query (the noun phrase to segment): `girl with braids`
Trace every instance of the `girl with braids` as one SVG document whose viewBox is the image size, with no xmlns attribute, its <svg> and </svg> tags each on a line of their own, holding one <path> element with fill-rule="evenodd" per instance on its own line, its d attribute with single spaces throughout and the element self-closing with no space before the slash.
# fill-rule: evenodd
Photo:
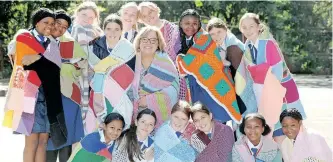
<svg viewBox="0 0 333 162">
<path fill-rule="evenodd" d="M 154 130 L 157 120 L 155 112 L 150 109 L 145 109 L 140 111 L 136 119 L 134 124 L 127 130 L 123 132 L 123 136 L 112 161 L 117 162 L 154 162 L 154 141 L 150 135 L 153 130 Z"/>
<path fill-rule="evenodd" d="M 280 146 L 284 162 L 324 162 L 332 161 L 332 152 L 325 140 L 321 135 L 314 131 L 306 128 L 303 125 L 303 118 L 300 112 L 295 108 L 289 108 L 291 109 L 286 109 L 281 113 L 280 118 L 280 122 L 282 126 L 282 130 L 285 135 L 283 140 L 279 141 L 278 142 Z"/>
<path fill-rule="evenodd" d="M 110 162 L 113 160 L 115 152 L 118 148 L 119 144 L 119 138 L 124 128 L 125 124 L 124 118 L 120 114 L 116 113 L 109 113 L 105 118 L 100 128 L 95 132 L 89 134 L 83 138 L 80 142 L 75 148 L 68 162 Z"/>
<path fill-rule="evenodd" d="M 186 78 L 188 89 L 189 98 L 192 103 L 199 101 L 208 107 L 208 108 L 214 117 L 214 119 L 223 123 L 232 120 L 240 124 L 241 115 L 236 98 L 235 88 L 230 73 L 226 73 L 225 66 L 218 49 L 217 45 L 209 34 L 204 32 L 201 28 L 200 16 L 194 9 L 189 9 L 184 11 L 179 22 L 180 28 L 180 34 L 182 47 L 177 57 L 176 62 L 180 75 Z"/>
<path fill-rule="evenodd" d="M 301 102 L 296 84 L 286 64 L 282 53 L 277 42 L 273 37 L 269 30 L 265 25 L 261 23 L 258 15 L 253 13 L 245 13 L 240 20 L 239 28 L 242 33 L 247 39 L 245 43 L 245 49 L 244 56 L 236 74 L 236 85 L 238 93 L 247 106 L 247 110 L 244 114 L 257 112 L 263 115 L 266 119 L 269 126 L 273 129 L 272 133 L 274 138 L 278 138 L 283 135 L 282 128 L 278 120 L 281 110 L 291 107 L 295 107 L 305 118 L 305 112 Z"/>
<path fill-rule="evenodd" d="M 166 46 L 165 47 L 165 51 L 169 56 L 174 63 L 178 52 L 181 47 L 180 45 L 179 34 L 179 27 L 173 23 L 163 19 L 160 19 L 160 14 L 161 10 L 160 9 L 155 3 L 149 2 L 141 2 L 139 5 L 139 21 L 143 23 L 147 26 L 154 26 L 158 28 L 161 32 L 165 41 Z M 180 89 L 178 97 L 180 99 L 186 99 L 186 83 L 184 79 L 180 79 Z"/>
<path fill-rule="evenodd" d="M 268 162 L 282 162 L 282 156 L 277 144 L 270 137 L 266 136 L 270 133 L 271 129 L 266 123 L 265 118 L 261 115 L 256 113 L 252 113 L 245 116 L 245 117 L 240 125 L 240 131 L 242 135 L 234 145 L 232 153 L 232 161 L 235 162 L 263 162 L 261 161 Z"/>
</svg>

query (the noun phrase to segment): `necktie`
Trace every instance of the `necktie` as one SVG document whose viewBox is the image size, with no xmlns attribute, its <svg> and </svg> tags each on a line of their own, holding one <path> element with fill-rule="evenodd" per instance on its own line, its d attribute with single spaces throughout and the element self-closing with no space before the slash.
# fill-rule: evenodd
<svg viewBox="0 0 333 162">
<path fill-rule="evenodd" d="M 256 156 L 258 149 L 256 148 L 251 148 L 251 150 L 253 154 L 253 156 Z"/>
<path fill-rule="evenodd" d="M 176 133 L 177 137 L 181 137 L 180 136 L 182 133 L 178 131 Z"/>
<path fill-rule="evenodd" d="M 190 40 L 186 39 L 186 45 L 189 46 L 191 40 L 189 39 Z"/>
<path fill-rule="evenodd" d="M 127 36 L 128 38 L 128 32 L 126 32 L 124 36 L 126 40 L 127 38 L 128 40 Z"/>
<path fill-rule="evenodd" d="M 142 151 L 146 149 L 147 148 L 149 148 L 145 145 L 144 144 L 144 143 L 139 141 L 140 148 L 141 146 L 142 148 L 141 149 Z M 143 146 L 142 147 L 142 145 L 143 145 Z"/>
<path fill-rule="evenodd" d="M 247 45 L 249 46 L 251 54 L 252 59 L 255 64 L 256 64 L 257 54 L 257 50 L 254 45 L 251 44 Z"/>
<path fill-rule="evenodd" d="M 206 135 L 210 138 L 208 139 L 211 139 L 211 135 L 213 134 L 209 133 Z"/>
</svg>

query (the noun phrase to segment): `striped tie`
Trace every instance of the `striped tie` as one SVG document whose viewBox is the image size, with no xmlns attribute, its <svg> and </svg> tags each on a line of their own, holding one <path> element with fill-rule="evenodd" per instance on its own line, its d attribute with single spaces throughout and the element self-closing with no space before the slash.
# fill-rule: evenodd
<svg viewBox="0 0 333 162">
<path fill-rule="evenodd" d="M 250 49 L 252 59 L 255 64 L 257 63 L 257 50 L 254 45 L 250 44 L 248 46 Z"/>
</svg>

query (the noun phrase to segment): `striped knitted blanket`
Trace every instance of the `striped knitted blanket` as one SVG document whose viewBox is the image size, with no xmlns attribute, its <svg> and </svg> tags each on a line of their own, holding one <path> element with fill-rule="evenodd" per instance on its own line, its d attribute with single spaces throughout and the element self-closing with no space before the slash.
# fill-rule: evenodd
<svg viewBox="0 0 333 162">
<path fill-rule="evenodd" d="M 180 38 L 179 27 L 176 25 L 168 21 L 164 20 L 163 19 L 164 25 L 161 29 L 164 39 L 166 43 L 166 47 L 165 51 L 166 51 L 173 62 L 175 63 L 177 54 L 181 47 Z M 189 98 L 187 93 L 188 89 L 187 91 L 186 81 L 185 78 L 180 78 L 180 84 L 179 99 L 186 100 L 184 99 L 188 100 Z"/>
<path fill-rule="evenodd" d="M 170 115 L 172 107 L 176 103 L 178 99 L 179 85 L 179 77 L 178 72 L 175 66 L 172 61 L 166 52 L 157 51 L 153 60 L 146 74 L 141 77 L 141 73 L 143 70 L 140 53 L 136 57 L 135 71 L 135 75 L 133 83 L 134 107 L 134 117 L 138 113 L 139 103 L 140 96 L 145 96 L 147 104 L 147 108 L 152 109 L 156 113 L 157 117 L 157 122 L 156 127 L 157 127 L 167 120 Z"/>
<path fill-rule="evenodd" d="M 234 138 L 233 133 L 230 127 L 220 123 L 221 122 L 214 121 L 214 126 L 212 130 L 211 141 L 207 144 L 203 144 L 205 145 L 204 149 L 200 152 L 195 160 L 197 162 L 229 162 L 231 158 L 231 155 L 232 147 L 234 143 Z M 207 143 L 205 142 L 201 142 L 199 137 L 198 139 L 195 133 L 192 136 L 191 140 L 191 144 L 200 143 Z"/>
<path fill-rule="evenodd" d="M 177 56 L 177 60 L 176 61 L 181 75 L 190 75 L 194 77 L 199 85 L 210 95 L 206 97 L 210 97 L 221 107 L 216 107 L 216 109 L 224 109 L 228 114 L 235 122 L 239 123 L 241 119 L 241 115 L 237 104 L 235 90 L 233 84 L 228 77 L 224 71 L 223 63 L 216 44 L 208 34 L 204 34 L 203 32 L 200 32 L 195 35 L 195 44 L 191 47 L 186 55 L 181 54 Z"/>
<path fill-rule="evenodd" d="M 133 104 L 129 97 L 127 93 L 130 89 L 134 76 L 134 68 L 133 64 L 135 63 L 135 55 L 133 45 L 129 41 L 125 39 L 121 39 L 113 49 L 110 55 L 102 60 L 101 60 L 95 55 L 90 55 L 89 60 L 90 64 L 93 65 L 94 70 L 94 74 L 92 80 L 90 84 L 92 88 L 89 103 L 89 111 L 87 112 L 85 124 L 87 133 L 94 131 L 96 128 L 96 119 L 98 124 L 102 123 L 107 115 L 112 112 L 116 112 L 120 114 L 124 117 L 126 126 L 124 127 L 128 129 L 131 122 L 133 111 Z"/>
<path fill-rule="evenodd" d="M 88 43 L 97 37 L 101 36 L 103 32 L 98 26 L 89 25 L 83 26 L 79 24 L 74 24 L 72 28 L 71 36 L 77 41 L 84 50 L 87 56 L 91 55 L 92 54 L 88 49 Z M 88 67 L 83 69 L 82 70 L 83 74 L 80 78 L 80 83 L 82 91 L 82 115 L 83 119 L 87 118 L 85 116 L 88 110 L 89 94 L 89 81 L 88 77 L 89 77 L 88 71 Z"/>
<path fill-rule="evenodd" d="M 158 129 L 155 135 L 155 146 L 154 150 L 155 162 L 188 162 L 192 162 L 196 159 L 197 154 L 196 150 L 190 145 L 190 137 L 194 130 L 195 130 L 195 126 L 191 123 L 185 128 L 185 133 L 184 133 L 179 137 L 177 137 L 177 135 L 170 125 L 170 121 L 167 121 Z M 189 137 L 187 136 L 188 134 L 189 132 Z"/>
<path fill-rule="evenodd" d="M 43 47 L 30 32 L 26 30 L 22 30 L 22 33 L 18 35 L 15 39 L 16 41 L 15 60 L 12 74 L 10 79 L 6 102 L 4 110 L 5 110 L 5 115 L 3 123 L 4 126 L 11 128 L 15 131 L 26 135 L 30 135 L 33 126 L 34 120 L 34 113 L 38 90 L 41 84 L 41 81 L 38 76 L 36 72 L 31 70 L 24 70 L 22 63 L 22 58 L 27 55 L 36 55 L 41 53 L 46 58 L 59 66 L 60 66 L 61 62 L 58 48 L 56 42 L 51 42 L 46 50 Z"/>
</svg>

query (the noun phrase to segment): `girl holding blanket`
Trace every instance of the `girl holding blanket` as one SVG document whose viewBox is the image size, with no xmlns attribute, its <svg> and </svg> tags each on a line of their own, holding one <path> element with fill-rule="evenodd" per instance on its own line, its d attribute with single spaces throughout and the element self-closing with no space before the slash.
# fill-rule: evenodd
<svg viewBox="0 0 333 162">
<path fill-rule="evenodd" d="M 273 136 L 275 137 L 283 135 L 281 125 L 278 120 L 280 112 L 286 108 L 293 107 L 299 110 L 304 118 L 305 117 L 305 113 L 299 97 L 299 95 L 296 84 L 286 64 L 282 53 L 276 41 L 271 34 L 266 26 L 261 23 L 257 14 L 251 13 L 245 13 L 240 20 L 239 29 L 247 39 L 245 43 L 245 50 L 242 62 L 238 69 L 238 76 L 236 73 L 236 83 L 237 91 L 249 95 L 248 88 L 252 88 L 252 94 L 250 95 L 256 98 L 249 100 L 249 96 L 244 96 L 240 95 L 245 103 L 252 104 L 257 104 L 253 110 L 252 107 L 254 106 L 248 107 L 247 113 L 257 112 L 263 115 L 266 119 L 268 125 L 274 129 Z M 251 78 L 245 77 L 243 76 L 251 76 Z"/>
<path fill-rule="evenodd" d="M 157 118 L 157 127 L 167 120 L 170 115 L 172 106 L 178 101 L 179 83 L 179 77 L 178 72 L 173 62 L 165 51 L 164 52 L 165 43 L 162 35 L 158 28 L 148 26 L 150 27 L 144 27 L 139 33 L 134 42 L 136 53 L 135 73 L 133 85 L 134 105 L 134 116 L 140 110 L 148 108 L 153 110 L 156 114 Z"/>
<path fill-rule="evenodd" d="M 303 125 L 303 118 L 301 114 L 298 110 L 294 108 L 290 108 L 283 111 L 280 116 L 280 121 L 282 125 L 282 130 L 285 135 L 282 141 L 278 141 L 280 146 L 283 157 L 284 162 L 327 162 L 332 161 L 332 152 L 325 140 L 322 136 L 313 130 L 305 128 Z"/>
<path fill-rule="evenodd" d="M 180 21 L 180 25 L 182 48 L 177 56 L 176 62 L 181 76 L 185 77 L 187 81 L 190 99 L 192 103 L 199 101 L 208 106 L 214 117 L 214 119 L 223 123 L 233 120 L 237 123 L 240 123 L 241 117 L 236 98 L 235 90 L 230 73 L 226 73 L 225 67 L 218 50 L 218 47 L 209 34 L 205 33 L 201 28 L 200 15 L 194 10 L 190 9 L 183 12 Z"/>
<path fill-rule="evenodd" d="M 154 129 L 156 124 L 157 119 L 155 114 L 153 110 L 147 109 L 143 109 L 145 110 L 140 111 L 134 123 L 128 130 L 123 133 L 124 135 L 121 140 L 121 142 L 115 153 L 114 159 L 111 161 L 118 162 L 154 162 L 154 141 L 152 137 L 151 138 L 151 133 Z"/>
<path fill-rule="evenodd" d="M 271 131 L 270 127 L 266 124 L 266 120 L 262 115 L 255 113 L 246 115 L 242 122 L 240 126 L 240 132 L 243 134 L 233 146 L 232 157 L 232 162 L 282 162 L 282 156 L 277 144 L 273 140 L 271 137 L 267 136 Z"/>
<path fill-rule="evenodd" d="M 32 19 L 32 29 L 29 31 L 23 30 L 14 38 L 16 42 L 15 49 L 15 59 L 5 107 L 5 116 L 3 125 L 12 128 L 15 132 L 25 134 L 25 146 L 24 150 L 23 161 L 28 162 L 42 162 L 46 161 L 46 146 L 50 133 L 52 144 L 57 147 L 66 143 L 67 137 L 67 129 L 65 123 L 63 108 L 61 99 L 60 84 L 60 75 L 61 57 L 57 44 L 46 37 L 50 35 L 53 28 L 55 15 L 50 9 L 42 8 L 33 13 Z"/>
<path fill-rule="evenodd" d="M 99 28 L 100 18 L 100 14 L 97 5 L 93 2 L 86 1 L 79 5 L 75 12 L 75 17 L 72 28 L 71 35 L 82 47 L 85 51 L 87 56 L 93 55 L 88 49 L 89 42 L 98 37 L 102 35 L 103 31 Z M 92 68 L 86 67 L 88 68 L 83 69 L 83 74 L 80 80 L 81 87 L 82 93 L 82 115 L 84 124 L 85 132 L 86 134 L 91 132 L 90 128 L 86 124 L 86 116 L 88 111 L 92 110 L 88 108 L 89 96 L 89 89 L 90 91 L 89 83 L 93 74 Z M 88 117 L 88 121 L 89 120 L 94 117 Z"/>
<path fill-rule="evenodd" d="M 55 11 L 55 23 L 54 28 L 51 33 L 51 40 L 56 41 L 59 47 L 62 62 L 61 66 L 60 75 L 61 90 L 62 96 L 62 101 L 64 109 L 65 119 L 67 130 L 68 132 L 67 141 L 64 145 L 56 147 L 53 143 L 51 139 L 48 140 L 47 149 L 47 162 L 56 162 L 59 156 L 59 162 L 67 162 L 71 154 L 72 150 L 72 144 L 80 141 L 84 136 L 83 124 L 82 120 L 81 111 L 81 93 L 79 83 L 79 78 L 82 74 L 82 69 L 87 67 L 86 55 L 84 51 L 76 41 L 72 38 L 68 32 L 66 32 L 68 28 L 71 24 L 71 18 L 64 10 Z"/>
<path fill-rule="evenodd" d="M 240 63 L 243 56 L 244 48 L 245 48 L 243 43 L 227 28 L 227 26 L 221 19 L 217 18 L 213 18 L 208 22 L 207 26 L 207 30 L 212 38 L 216 43 L 218 47 L 219 51 L 223 64 L 225 67 L 224 69 L 227 76 L 229 76 L 230 81 L 234 83 L 234 79 L 236 72 L 237 69 Z M 238 105 L 241 113 L 245 112 L 246 111 L 246 107 L 241 99 L 237 94 L 236 96 Z M 231 77 L 230 75 L 231 72 Z"/>
<path fill-rule="evenodd" d="M 106 117 L 98 131 L 91 133 L 84 137 L 76 147 L 71 156 L 68 162 L 110 162 L 113 160 L 115 152 L 118 149 L 119 143 L 118 137 L 119 138 L 124 128 L 125 124 L 124 118 L 120 114 L 116 113 L 109 113 Z"/>
<path fill-rule="evenodd" d="M 231 157 L 232 147 L 234 143 L 234 138 L 233 133 L 230 127 L 213 120 L 213 116 L 211 112 L 203 105 L 199 103 L 196 103 L 192 106 L 191 111 L 192 112 L 191 116 L 195 125 L 198 130 L 193 133 L 191 139 L 191 144 L 199 153 L 195 161 L 198 162 L 227 162 L 231 161 Z"/>
<path fill-rule="evenodd" d="M 94 131 L 96 128 L 96 118 L 98 123 L 102 122 L 107 114 L 111 112 L 116 112 L 122 115 L 125 120 L 125 129 L 130 127 L 133 111 L 133 104 L 128 95 L 127 94 L 131 86 L 134 76 L 135 53 L 133 46 L 129 41 L 122 37 L 123 26 L 120 17 L 114 14 L 110 15 L 104 20 L 103 27 L 105 35 L 104 36 L 93 41 L 93 44 L 89 46 L 89 50 L 94 54 L 89 55 L 88 59 L 90 67 L 94 70 L 94 74 L 91 83 L 92 90 L 90 92 L 89 110 L 87 113 L 86 124 L 88 132 Z"/>
<path fill-rule="evenodd" d="M 176 58 L 177 54 L 181 47 L 179 37 L 179 27 L 173 23 L 163 19 L 160 19 L 160 14 L 161 10 L 160 9 L 155 3 L 149 2 L 141 2 L 139 5 L 139 20 L 147 26 L 154 26 L 160 29 L 164 38 L 166 44 L 165 49 L 166 52 L 174 63 L 175 63 Z M 180 78 L 180 85 L 179 98 L 182 99 L 189 99 L 186 96 L 187 89 L 185 79 Z"/>
<path fill-rule="evenodd" d="M 196 129 L 193 123 L 189 122 L 190 118 L 190 105 L 185 101 L 179 100 L 173 107 L 171 111 L 171 115 L 170 120 L 165 122 L 157 131 L 155 135 L 155 162 L 164 162 L 168 161 L 177 162 L 192 162 L 195 160 L 197 152 L 190 144 L 190 139 L 192 134 Z"/>
</svg>

